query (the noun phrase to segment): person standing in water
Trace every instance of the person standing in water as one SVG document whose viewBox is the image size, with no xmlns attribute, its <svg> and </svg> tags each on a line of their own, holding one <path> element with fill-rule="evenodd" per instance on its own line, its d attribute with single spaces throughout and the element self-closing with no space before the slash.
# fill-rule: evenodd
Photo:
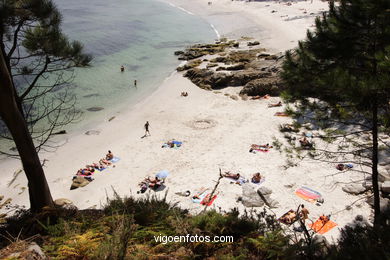
<svg viewBox="0 0 390 260">
<path fill-rule="evenodd" d="M 122 73 L 123 72 L 124 72 L 125 69 L 123 65 L 122 65 L 120 69 Z"/>
<path fill-rule="evenodd" d="M 145 130 L 145 136 L 147 136 L 147 134 L 151 135 L 149 131 L 149 122 L 147 121 L 144 126 Z"/>
<path fill-rule="evenodd" d="M 134 87 L 137 87 L 137 80 L 134 80 Z"/>
</svg>

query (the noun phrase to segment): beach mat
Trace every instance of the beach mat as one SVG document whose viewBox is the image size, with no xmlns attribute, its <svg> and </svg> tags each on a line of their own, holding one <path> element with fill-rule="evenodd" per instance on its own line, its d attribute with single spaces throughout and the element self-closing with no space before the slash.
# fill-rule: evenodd
<svg viewBox="0 0 390 260">
<path fill-rule="evenodd" d="M 112 161 L 110 162 L 115 163 L 119 161 L 121 159 L 118 157 L 114 157 L 110 160 L 108 161 Z"/>
<path fill-rule="evenodd" d="M 209 198 L 211 195 L 211 193 L 210 193 L 206 195 L 203 199 L 200 204 L 207 206 L 211 206 L 213 202 L 214 202 L 217 197 L 217 195 L 213 195 L 213 196 L 210 200 Z"/>
<path fill-rule="evenodd" d="M 322 195 L 318 192 L 307 187 L 301 187 L 295 191 L 295 194 L 303 199 L 312 203 L 315 203 L 318 199 L 322 198 Z"/>
<path fill-rule="evenodd" d="M 312 230 L 316 232 L 316 233 L 323 234 L 327 232 L 336 226 L 338 224 L 330 220 L 323 225 L 322 221 L 319 218 L 317 221 L 312 224 L 309 224 L 309 226 Z"/>
<path fill-rule="evenodd" d="M 293 218 L 291 223 L 286 222 L 283 218 L 290 214 L 292 212 L 296 213 L 295 212 L 295 211 L 291 209 L 291 210 L 288 211 L 279 218 L 278 221 L 279 221 L 284 224 L 289 225 L 290 225 L 296 222 L 298 218 L 297 217 L 296 215 L 294 218 Z"/>
</svg>

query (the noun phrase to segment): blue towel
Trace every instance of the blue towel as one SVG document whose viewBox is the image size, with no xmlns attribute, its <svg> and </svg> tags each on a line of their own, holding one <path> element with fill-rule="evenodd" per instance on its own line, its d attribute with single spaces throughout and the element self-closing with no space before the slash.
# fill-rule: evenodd
<svg viewBox="0 0 390 260">
<path fill-rule="evenodd" d="M 121 159 L 118 157 L 113 157 L 110 161 L 113 163 L 115 163 L 119 161 Z"/>
</svg>

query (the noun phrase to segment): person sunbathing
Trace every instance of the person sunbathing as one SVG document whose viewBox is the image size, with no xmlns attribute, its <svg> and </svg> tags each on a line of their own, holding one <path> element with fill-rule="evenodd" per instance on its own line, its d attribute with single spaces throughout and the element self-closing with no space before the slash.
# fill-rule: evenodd
<svg viewBox="0 0 390 260">
<path fill-rule="evenodd" d="M 270 143 L 268 143 L 264 145 L 257 145 L 262 148 L 268 148 L 266 149 L 272 148 L 274 147 L 268 144 Z"/>
<path fill-rule="evenodd" d="M 96 169 L 101 170 L 105 168 L 104 165 L 103 165 L 99 163 L 100 164 L 94 163 L 93 163 L 89 165 L 85 165 L 87 166 L 85 167 L 92 168 Z"/>
<path fill-rule="evenodd" d="M 267 106 L 271 108 L 272 107 L 278 107 L 282 106 L 282 102 L 280 100 L 278 103 L 270 104 Z"/>
<path fill-rule="evenodd" d="M 299 141 L 302 147 L 312 147 L 312 143 L 310 143 L 310 142 L 306 137 L 306 136 L 301 139 Z"/>
<path fill-rule="evenodd" d="M 322 223 L 322 225 L 324 225 L 330 220 L 329 216 L 321 215 L 323 216 L 319 216 L 321 217 L 319 218 Z"/>
<path fill-rule="evenodd" d="M 99 164 L 108 166 L 112 164 L 111 162 L 106 159 L 103 158 L 99 160 Z"/>
<path fill-rule="evenodd" d="M 89 176 L 93 174 L 95 170 L 92 168 L 93 169 L 89 168 L 85 168 L 83 169 L 79 169 L 76 174 L 77 175 Z"/>
<path fill-rule="evenodd" d="M 160 185 L 161 187 L 161 180 L 157 177 L 153 178 L 155 179 L 150 179 L 150 177 L 146 178 L 148 179 L 145 179 L 148 183 L 149 188 L 155 189 L 159 187 Z"/>
<path fill-rule="evenodd" d="M 231 178 L 235 180 L 238 180 L 240 178 L 240 174 L 239 173 L 235 174 L 230 172 L 229 170 L 228 172 L 224 172 L 226 173 L 222 176 L 226 177 Z"/>
<path fill-rule="evenodd" d="M 283 222 L 287 224 L 292 224 L 296 219 L 296 214 L 294 210 L 290 210 L 285 216 L 280 219 Z"/>
<path fill-rule="evenodd" d="M 252 178 L 251 181 L 254 183 L 260 183 L 260 182 L 262 178 L 261 174 L 258 172 L 259 173 L 255 173 Z"/>
<path fill-rule="evenodd" d="M 108 153 L 106 155 L 106 160 L 112 160 L 114 157 L 113 153 L 109 150 L 108 149 Z"/>
</svg>

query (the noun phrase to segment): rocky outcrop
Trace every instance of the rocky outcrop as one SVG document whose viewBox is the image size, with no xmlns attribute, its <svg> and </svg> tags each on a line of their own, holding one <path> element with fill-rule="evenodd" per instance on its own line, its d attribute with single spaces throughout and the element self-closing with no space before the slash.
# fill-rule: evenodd
<svg viewBox="0 0 390 260">
<path fill-rule="evenodd" d="M 276 96 L 280 94 L 283 89 L 281 82 L 281 80 L 276 76 L 270 76 L 266 78 L 253 79 L 255 80 L 253 80 L 248 82 L 240 92 L 240 94 L 245 95 L 251 96 L 264 95 L 268 94 L 272 96 Z"/>
<path fill-rule="evenodd" d="M 247 46 L 253 46 L 260 45 L 260 42 L 258 41 L 252 41 L 254 42 L 249 42 L 248 41 Z"/>
<path fill-rule="evenodd" d="M 179 60 L 192 60 L 201 57 L 205 55 L 210 55 L 222 52 L 227 48 L 229 47 L 233 47 L 235 48 L 239 47 L 239 43 L 235 41 L 230 41 L 228 42 L 220 42 L 213 44 L 197 44 L 192 46 L 188 48 L 184 51 L 177 51 L 173 54 L 177 55 Z"/>
<path fill-rule="evenodd" d="M 193 83 L 202 88 L 209 89 L 220 89 L 229 86 L 240 86 L 245 85 L 249 82 L 255 79 L 264 78 L 271 75 L 270 73 L 266 72 L 246 71 L 242 71 L 234 73 L 217 73 L 207 69 L 201 69 L 195 68 L 187 71 L 184 76 L 189 78 Z"/>
</svg>

